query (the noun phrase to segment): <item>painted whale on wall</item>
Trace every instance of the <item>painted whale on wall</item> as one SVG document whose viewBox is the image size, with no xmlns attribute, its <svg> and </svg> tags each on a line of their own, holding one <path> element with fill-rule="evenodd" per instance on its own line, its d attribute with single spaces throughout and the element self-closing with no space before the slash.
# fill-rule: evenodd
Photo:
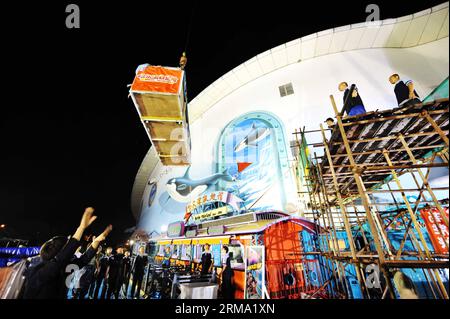
<svg viewBox="0 0 450 319">
<path fill-rule="evenodd" d="M 170 179 L 166 185 L 167 192 L 172 199 L 178 202 L 186 203 L 190 202 L 198 197 L 212 186 L 217 184 L 220 181 L 233 182 L 234 178 L 225 171 L 224 173 L 217 173 L 199 180 L 192 180 L 189 175 L 190 167 L 186 170 L 185 176 Z"/>
</svg>

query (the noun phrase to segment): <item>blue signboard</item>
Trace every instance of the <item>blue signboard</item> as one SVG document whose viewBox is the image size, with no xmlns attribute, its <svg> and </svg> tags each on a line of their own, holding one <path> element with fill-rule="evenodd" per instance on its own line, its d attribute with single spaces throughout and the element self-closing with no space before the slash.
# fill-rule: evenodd
<svg viewBox="0 0 450 319">
<path fill-rule="evenodd" d="M 220 267 L 221 265 L 221 245 L 219 244 L 213 244 L 211 250 L 212 250 L 212 254 L 214 261 L 214 266 L 216 267 Z"/>
</svg>

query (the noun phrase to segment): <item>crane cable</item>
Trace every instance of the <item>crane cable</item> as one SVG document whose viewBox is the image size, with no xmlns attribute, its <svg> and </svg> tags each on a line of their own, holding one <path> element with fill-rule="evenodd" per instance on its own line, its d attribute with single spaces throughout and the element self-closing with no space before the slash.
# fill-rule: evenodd
<svg viewBox="0 0 450 319">
<path fill-rule="evenodd" d="M 194 3 L 191 10 L 191 14 L 188 25 L 188 30 L 187 32 L 185 44 L 184 51 L 185 53 L 187 50 L 191 34 L 192 28 L 193 23 L 196 9 L 198 2 L 198 0 L 193 0 Z"/>
</svg>

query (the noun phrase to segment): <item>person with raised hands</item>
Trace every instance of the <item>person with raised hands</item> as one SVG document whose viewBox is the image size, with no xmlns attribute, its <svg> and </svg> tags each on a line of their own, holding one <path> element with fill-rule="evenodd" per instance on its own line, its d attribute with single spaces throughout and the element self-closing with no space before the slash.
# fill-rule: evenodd
<svg viewBox="0 0 450 319">
<path fill-rule="evenodd" d="M 107 236 L 112 230 L 112 226 L 110 224 L 99 237 L 93 236 L 92 244 L 88 246 L 84 253 L 79 256 L 74 255 L 70 262 L 71 265 L 76 265 L 81 272 L 80 277 L 78 283 L 78 287 L 77 291 L 76 298 L 84 299 L 89 289 L 89 287 L 93 279 L 95 268 L 95 257 L 98 249 L 99 249 L 101 242 L 105 240 Z M 72 269 L 66 269 L 66 274 L 69 275 Z"/>
<path fill-rule="evenodd" d="M 25 282 L 24 299 L 62 299 L 66 298 L 67 289 L 71 274 L 67 275 L 65 272 L 69 267 L 73 271 L 80 266 L 70 264 L 75 252 L 80 245 L 80 241 L 84 232 L 97 218 L 94 214 L 94 209 L 91 207 L 87 207 L 84 212 L 79 225 L 74 233 L 69 239 L 65 236 L 60 236 L 54 237 L 48 241 L 41 247 L 40 254 L 41 261 L 34 266 L 29 268 L 25 275 Z M 112 229 L 110 224 L 94 241 L 88 249 L 90 253 L 95 252 L 102 241 L 108 236 Z"/>
</svg>

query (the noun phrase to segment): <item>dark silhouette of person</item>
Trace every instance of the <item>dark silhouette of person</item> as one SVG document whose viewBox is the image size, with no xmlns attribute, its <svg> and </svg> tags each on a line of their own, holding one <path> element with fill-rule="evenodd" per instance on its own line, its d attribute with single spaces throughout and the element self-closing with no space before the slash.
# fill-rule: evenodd
<svg viewBox="0 0 450 319">
<path fill-rule="evenodd" d="M 66 274 L 66 268 L 70 263 L 76 251 L 80 245 L 80 241 L 86 228 L 94 222 L 97 217 L 93 215 L 94 209 L 89 206 L 84 212 L 80 223 L 77 229 L 70 239 L 64 236 L 55 237 L 46 242 L 41 248 L 40 253 L 41 261 L 35 265 L 29 268 L 25 274 L 25 285 L 23 298 L 28 299 L 65 299 L 67 296 L 67 290 L 70 283 L 70 274 Z M 112 229 L 111 224 L 96 239 L 89 247 L 84 255 L 80 257 L 80 264 L 75 266 L 87 264 L 95 254 L 97 249 L 100 244 L 108 235 Z"/>
<path fill-rule="evenodd" d="M 212 254 L 210 250 L 210 246 L 207 242 L 204 246 L 204 250 L 201 257 L 201 263 L 202 267 L 201 271 L 201 275 L 205 275 L 209 273 L 211 269 L 211 267 L 213 263 L 213 259 Z"/>
<path fill-rule="evenodd" d="M 145 247 L 140 245 L 139 249 L 139 253 L 135 258 L 132 271 L 133 275 L 132 285 L 131 290 L 131 298 L 135 298 L 139 299 L 140 297 L 140 293 L 143 279 L 145 271 L 145 267 L 147 266 L 148 262 L 148 258 L 145 254 Z"/>
<path fill-rule="evenodd" d="M 231 257 L 232 257 L 228 247 L 223 245 L 222 250 L 222 286 L 221 284 L 222 294 L 224 299 L 234 299 L 234 289 L 232 281 L 233 277 L 233 271 L 231 268 Z"/>
<path fill-rule="evenodd" d="M 108 277 L 108 286 L 106 292 L 106 298 L 111 300 L 111 296 L 114 295 L 115 299 L 119 299 L 120 290 L 122 286 L 123 282 L 123 258 L 124 256 L 122 247 L 118 247 L 115 254 L 109 257 L 108 262 L 107 279 Z"/>
</svg>

